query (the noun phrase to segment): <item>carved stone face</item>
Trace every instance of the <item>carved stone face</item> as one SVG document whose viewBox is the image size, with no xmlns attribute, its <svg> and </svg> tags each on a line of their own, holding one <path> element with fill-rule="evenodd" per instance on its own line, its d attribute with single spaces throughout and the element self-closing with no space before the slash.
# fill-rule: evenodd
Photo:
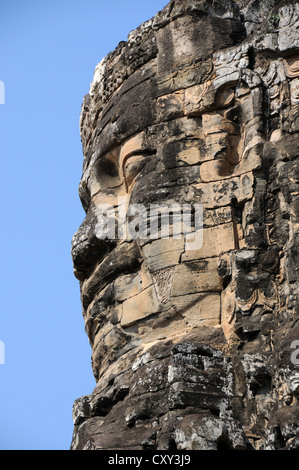
<svg viewBox="0 0 299 470">
<path fill-rule="evenodd" d="M 260 106 L 261 102 L 261 88 L 257 77 L 247 68 L 243 58 L 223 78 L 220 70 L 214 79 L 170 93 L 161 94 L 157 85 L 149 88 L 147 82 L 139 85 L 139 92 L 145 102 L 151 102 L 150 118 L 145 120 L 145 125 L 137 126 L 132 115 L 127 118 L 138 131 L 119 142 L 117 135 L 109 140 L 109 148 L 104 151 L 98 150 L 102 145 L 100 140 L 84 170 L 80 186 L 87 212 L 87 217 L 73 238 L 73 255 L 75 274 L 81 282 L 81 293 L 87 332 L 93 348 L 94 373 L 97 378 L 116 359 L 130 350 L 146 348 L 165 337 L 176 339 L 198 326 L 221 327 L 229 339 L 233 300 L 229 289 L 223 298 L 225 276 L 221 270 L 222 264 L 231 265 L 233 251 L 245 246 L 242 208 L 253 196 L 253 170 L 259 168 L 263 143 Z M 116 222 L 137 203 L 147 209 L 154 205 L 167 213 L 175 203 L 181 208 L 199 206 L 203 208 L 202 244 L 190 250 L 182 229 L 168 238 L 163 237 L 160 230 L 153 239 L 139 234 L 133 241 L 113 230 L 106 238 L 99 235 L 99 227 L 103 227 L 103 206 L 106 210 L 105 215 L 117 229 Z M 97 128 L 105 128 L 105 122 L 98 121 Z M 221 312 L 221 305 L 226 307 L 227 312 Z"/>
<path fill-rule="evenodd" d="M 153 18 L 135 31 L 97 66 L 90 90 L 83 103 L 80 122 L 84 161 L 79 191 L 86 218 L 73 238 L 72 251 L 75 274 L 79 280 L 86 329 L 92 348 L 92 365 L 97 384 L 92 394 L 76 400 L 73 413 L 75 426 L 72 449 L 142 449 L 161 450 L 254 448 L 261 449 L 298 448 L 298 379 L 289 346 L 298 342 L 298 253 L 299 199 L 298 142 L 299 120 L 298 85 L 299 75 L 298 2 L 235 2 L 231 0 L 173 0 Z"/>
</svg>

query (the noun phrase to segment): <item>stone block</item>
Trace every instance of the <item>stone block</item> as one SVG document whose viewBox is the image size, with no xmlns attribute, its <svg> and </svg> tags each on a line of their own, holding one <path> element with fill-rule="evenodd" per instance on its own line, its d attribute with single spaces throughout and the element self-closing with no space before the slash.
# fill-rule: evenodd
<svg viewBox="0 0 299 470">
<path fill-rule="evenodd" d="M 195 327 L 204 325 L 207 326 L 219 326 L 220 322 L 220 293 L 216 292 L 210 292 L 206 294 L 200 293 L 176 296 L 171 299 L 172 303 L 175 307 L 179 315 L 182 315 L 188 327 Z"/>
<path fill-rule="evenodd" d="M 236 200 L 240 203 L 250 200 L 253 196 L 253 192 L 254 178 L 253 174 L 250 172 L 237 177 L 228 178 L 222 181 L 213 182 L 209 184 L 205 183 L 200 183 L 193 185 L 195 192 L 195 196 L 197 196 L 197 201 L 203 204 L 206 209 L 211 209 L 222 206 L 227 206 L 231 204 L 232 200 Z"/>
<path fill-rule="evenodd" d="M 188 116 L 196 115 L 200 115 L 201 114 L 203 110 L 203 106 L 202 104 L 204 95 L 208 87 L 208 83 L 206 83 L 202 85 L 196 85 L 187 89 L 186 88 L 185 97 L 185 114 Z"/>
<path fill-rule="evenodd" d="M 203 259 L 210 258 L 214 256 L 218 256 L 222 253 L 235 249 L 234 230 L 232 222 L 227 224 L 219 225 L 212 227 L 208 227 L 203 229 L 203 243 L 202 247 L 198 250 L 190 250 L 183 253 L 182 258 L 182 262 L 190 261 L 198 259 Z"/>
<path fill-rule="evenodd" d="M 184 116 L 184 89 L 164 96 L 159 97 L 157 101 L 158 108 L 159 118 L 161 122 L 165 122 L 166 120 L 173 119 Z"/>
<path fill-rule="evenodd" d="M 152 280 L 148 272 L 143 268 L 137 273 L 129 274 L 118 277 L 115 282 L 114 285 L 115 301 L 121 302 L 136 295 L 141 293 L 145 289 L 149 287 L 152 283 Z"/>
<path fill-rule="evenodd" d="M 200 292 L 221 291 L 222 287 L 222 282 L 217 271 L 217 264 L 218 262 L 216 258 L 211 258 L 195 261 L 193 260 L 184 262 L 174 268 L 172 294 L 172 296 L 178 296 Z"/>
<path fill-rule="evenodd" d="M 139 321 L 153 314 L 158 312 L 160 309 L 160 305 L 158 301 L 155 289 L 153 286 L 150 286 L 138 294 L 124 301 L 123 306 L 123 312 L 121 322 L 121 326 L 125 328 L 133 325 Z"/>
<path fill-rule="evenodd" d="M 163 269 L 173 266 L 177 265 L 184 250 L 184 238 L 182 235 L 178 240 L 172 238 L 166 239 L 161 239 L 153 241 L 147 244 L 142 248 L 143 254 L 145 258 L 145 263 L 149 270 L 154 272 Z"/>
</svg>

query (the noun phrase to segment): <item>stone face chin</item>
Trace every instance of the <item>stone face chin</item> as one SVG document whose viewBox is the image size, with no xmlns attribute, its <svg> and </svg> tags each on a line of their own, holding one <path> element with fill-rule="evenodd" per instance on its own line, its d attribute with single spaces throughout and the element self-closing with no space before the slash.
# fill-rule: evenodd
<svg viewBox="0 0 299 470">
<path fill-rule="evenodd" d="M 92 393 L 76 400 L 73 408 L 74 430 L 71 449 L 160 450 L 258 450 L 299 449 L 298 403 L 299 329 L 296 320 L 299 312 L 298 289 L 299 243 L 299 136 L 299 3 L 295 1 L 173 0 L 153 18 L 129 34 L 127 42 L 123 42 L 96 67 L 93 81 L 82 105 L 80 127 L 84 158 L 79 194 L 87 215 L 72 241 L 74 274 L 79 279 L 85 326 L 92 350 L 92 365 L 97 385 Z"/>
</svg>

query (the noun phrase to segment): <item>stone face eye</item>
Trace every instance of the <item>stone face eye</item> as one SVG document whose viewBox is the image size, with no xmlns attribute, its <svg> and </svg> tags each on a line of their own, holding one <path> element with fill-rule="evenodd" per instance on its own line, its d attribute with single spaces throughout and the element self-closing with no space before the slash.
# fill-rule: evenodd
<svg viewBox="0 0 299 470">
<path fill-rule="evenodd" d="M 121 185 L 121 179 L 119 173 L 119 167 L 116 159 L 112 154 L 108 154 L 98 159 L 98 160 L 94 165 L 94 167 L 89 179 L 89 186 L 91 194 L 92 195 L 103 189 L 115 188 Z"/>
<path fill-rule="evenodd" d="M 96 178 L 99 183 L 101 187 L 112 187 L 116 186 L 120 184 L 119 169 L 118 165 L 116 161 L 112 155 L 108 154 L 99 160 L 96 166 Z"/>
<path fill-rule="evenodd" d="M 124 169 L 123 169 L 125 181 L 126 183 L 127 189 L 131 186 L 133 182 L 140 172 L 144 166 L 146 162 L 146 159 L 144 155 L 136 155 L 128 158 L 124 165 Z"/>
<path fill-rule="evenodd" d="M 109 177 L 110 178 L 114 178 L 118 177 L 118 168 L 116 162 L 107 158 L 105 158 L 97 164 L 97 177 L 100 178 L 104 176 L 105 175 Z"/>
</svg>

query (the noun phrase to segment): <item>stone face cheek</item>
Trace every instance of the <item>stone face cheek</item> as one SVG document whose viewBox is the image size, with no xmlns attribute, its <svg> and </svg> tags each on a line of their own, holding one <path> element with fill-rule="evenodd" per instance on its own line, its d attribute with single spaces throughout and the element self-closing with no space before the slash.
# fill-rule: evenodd
<svg viewBox="0 0 299 470">
<path fill-rule="evenodd" d="M 270 450 L 299 448 L 299 416 L 297 376 L 291 346 L 299 337 L 296 319 L 299 309 L 298 297 L 299 151 L 299 45 L 296 36 L 299 9 L 298 2 L 174 0 L 153 18 L 129 34 L 127 42 L 123 42 L 97 66 L 89 94 L 84 98 L 80 120 L 84 160 L 79 192 L 86 217 L 71 241 L 74 273 L 79 281 L 85 326 L 92 350 L 92 369 L 97 383 L 92 393 L 76 400 L 73 410 L 74 428 L 71 449 L 182 450 L 221 450 L 225 449 Z"/>
</svg>

